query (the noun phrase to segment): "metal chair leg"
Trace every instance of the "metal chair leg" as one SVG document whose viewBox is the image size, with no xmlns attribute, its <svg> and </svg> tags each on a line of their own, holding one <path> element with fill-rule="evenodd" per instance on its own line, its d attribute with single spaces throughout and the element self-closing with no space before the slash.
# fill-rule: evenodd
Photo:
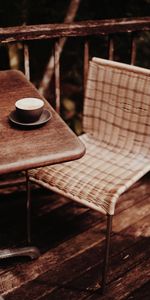
<svg viewBox="0 0 150 300">
<path fill-rule="evenodd" d="M 110 240 L 112 227 L 112 220 L 113 216 L 111 215 L 107 215 L 107 225 L 106 240 L 105 251 L 105 255 L 103 264 L 102 279 L 101 288 L 102 294 L 104 294 L 106 287 L 107 274 L 109 261 L 110 244 Z"/>
<path fill-rule="evenodd" d="M 27 208 L 27 241 L 28 245 L 31 245 L 31 197 L 30 182 L 28 174 L 28 171 L 26 171 L 26 186 L 27 200 L 26 204 Z M 22 256 L 23 255 L 27 255 L 31 257 L 33 259 L 38 258 L 40 256 L 40 252 L 38 248 L 36 247 L 29 246 L 25 248 L 22 248 L 22 252 L 21 252 L 21 249 L 19 250 L 17 255 L 21 255 L 21 253 L 23 252 Z"/>
</svg>

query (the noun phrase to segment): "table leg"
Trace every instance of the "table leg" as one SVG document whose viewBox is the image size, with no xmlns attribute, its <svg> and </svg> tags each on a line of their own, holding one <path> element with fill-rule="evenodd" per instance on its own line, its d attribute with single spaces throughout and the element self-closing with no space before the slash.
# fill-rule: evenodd
<svg viewBox="0 0 150 300">
<path fill-rule="evenodd" d="M 27 199 L 26 203 L 27 207 L 27 218 L 26 222 L 27 226 L 27 240 L 28 244 L 31 244 L 31 199 L 30 184 L 28 173 L 28 171 L 26 171 L 26 187 Z"/>
<path fill-rule="evenodd" d="M 35 259 L 39 257 L 40 256 L 40 252 L 37 247 L 30 246 L 26 246 L 28 247 L 15 248 L 11 249 L 6 249 L 0 250 L 0 259 L 9 258 L 19 256 L 28 256 L 32 259 Z M 27 239 L 28 245 L 32 244 L 31 243 L 31 203 L 30 188 L 30 184 L 27 170 L 26 172 L 26 183 L 27 201 Z"/>
</svg>

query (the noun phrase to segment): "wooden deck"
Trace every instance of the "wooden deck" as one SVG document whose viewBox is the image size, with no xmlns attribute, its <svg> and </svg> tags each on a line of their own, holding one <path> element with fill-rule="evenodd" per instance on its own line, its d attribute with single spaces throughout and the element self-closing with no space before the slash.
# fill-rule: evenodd
<svg viewBox="0 0 150 300">
<path fill-rule="evenodd" d="M 14 258 L 0 261 L 0 292 L 2 299 L 11 300 L 80 300 L 85 299 L 89 300 L 106 299 L 111 299 L 115 300 L 126 299 L 146 300 L 150 299 L 150 286 L 149 282 L 150 276 L 150 229 L 149 225 L 150 199 L 150 175 L 148 174 L 121 197 L 116 212 L 113 222 L 113 228 L 111 254 L 111 264 L 108 279 L 108 288 L 104 297 L 100 295 L 98 287 L 98 280 L 101 274 L 102 261 L 104 250 L 105 217 L 96 212 L 42 189 L 34 189 L 32 193 L 32 214 L 33 244 L 39 247 L 41 254 L 40 258 L 32 261 L 27 258 Z M 22 246 L 26 244 L 25 239 L 25 194 L 21 186 L 20 190 L 1 191 L 0 198 L 0 226 L 1 230 L 0 237 L 0 242 L 1 248 L 9 247 Z"/>
</svg>

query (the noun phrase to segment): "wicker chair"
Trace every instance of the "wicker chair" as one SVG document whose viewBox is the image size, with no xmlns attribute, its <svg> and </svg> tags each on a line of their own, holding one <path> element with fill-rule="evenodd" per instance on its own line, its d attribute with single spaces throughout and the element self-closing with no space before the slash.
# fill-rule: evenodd
<svg viewBox="0 0 150 300">
<path fill-rule="evenodd" d="M 112 219 L 115 211 L 115 207 L 120 195 L 124 192 L 134 183 L 150 170 L 150 85 L 150 70 L 125 64 L 98 58 L 93 58 L 89 65 L 89 69 L 85 96 L 83 124 L 84 134 L 79 137 L 86 146 L 86 153 L 81 159 L 56 165 L 34 169 L 29 172 L 29 179 L 38 184 L 107 215 L 106 252 L 105 250 L 104 267 L 102 277 L 102 291 L 104 291 L 106 283 L 106 276 L 108 265 Z"/>
</svg>

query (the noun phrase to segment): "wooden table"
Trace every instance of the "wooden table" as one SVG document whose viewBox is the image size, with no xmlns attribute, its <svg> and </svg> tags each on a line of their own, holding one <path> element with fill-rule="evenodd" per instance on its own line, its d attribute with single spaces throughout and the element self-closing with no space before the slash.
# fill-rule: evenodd
<svg viewBox="0 0 150 300">
<path fill-rule="evenodd" d="M 20 71 L 12 70 L 0 71 L 0 175 L 18 171 L 26 171 L 27 193 L 27 220 L 28 242 L 30 242 L 30 212 L 29 208 L 30 204 L 28 170 L 29 169 L 76 159 L 80 158 L 85 153 L 85 148 L 78 138 L 71 130 L 54 110 L 46 100 L 41 97 L 37 90 L 25 77 Z M 14 105 L 17 100 L 26 97 L 35 97 L 43 99 L 45 102 L 45 108 L 51 112 L 52 118 L 42 126 L 30 128 L 26 127 L 15 126 L 10 122 L 8 117 L 11 112 L 15 109 Z M 28 255 L 32 258 L 38 257 L 39 253 L 38 248 L 29 246 L 28 247 L 16 249 L 8 249 L 0 251 L 0 258 L 2 258 L 19 255 Z"/>
</svg>

